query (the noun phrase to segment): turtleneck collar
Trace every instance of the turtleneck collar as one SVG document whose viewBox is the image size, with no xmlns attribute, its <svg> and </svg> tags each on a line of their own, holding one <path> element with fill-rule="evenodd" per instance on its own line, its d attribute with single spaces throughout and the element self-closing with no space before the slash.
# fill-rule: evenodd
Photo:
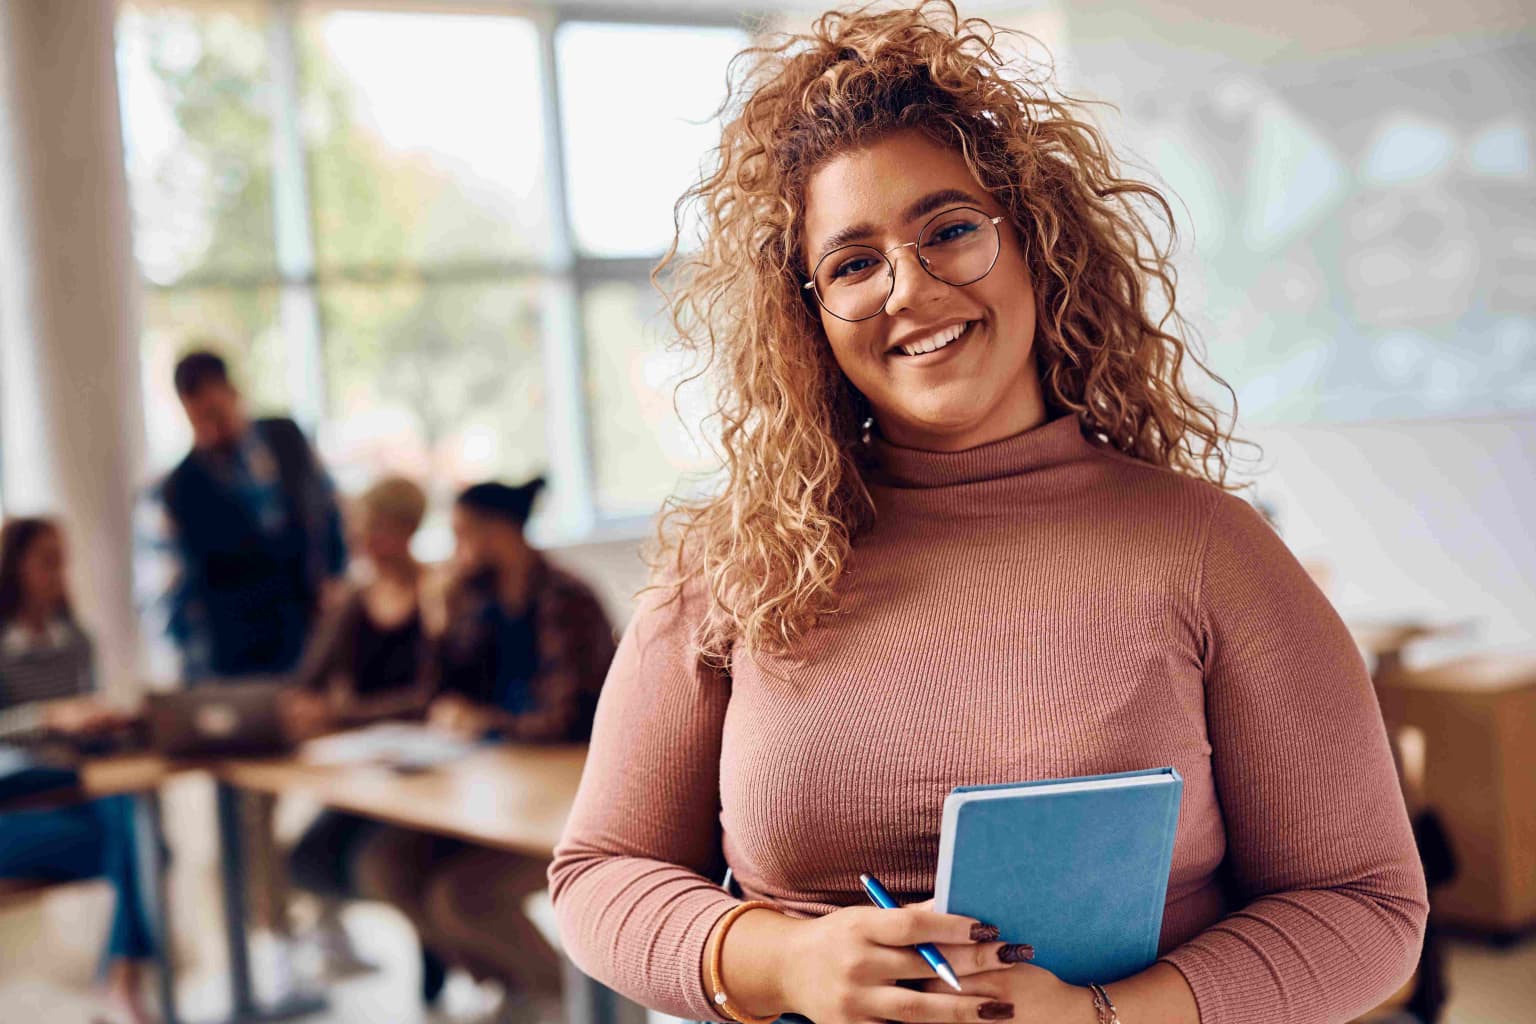
<svg viewBox="0 0 1536 1024">
<path fill-rule="evenodd" d="M 872 484 L 911 489 L 925 489 L 973 483 L 1015 476 L 1037 469 L 1082 459 L 1096 450 L 1083 435 L 1076 415 L 1066 414 L 1013 436 L 961 451 L 939 452 L 903 447 L 875 437 L 871 443 L 874 467 L 869 475 Z"/>
</svg>

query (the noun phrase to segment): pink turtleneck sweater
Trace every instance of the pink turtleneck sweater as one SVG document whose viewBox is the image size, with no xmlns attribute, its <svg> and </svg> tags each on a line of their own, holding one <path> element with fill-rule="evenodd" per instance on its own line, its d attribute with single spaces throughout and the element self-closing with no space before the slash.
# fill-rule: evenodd
<svg viewBox="0 0 1536 1024">
<path fill-rule="evenodd" d="M 712 925 L 737 901 L 718 885 L 728 865 L 748 898 L 771 900 L 789 914 L 810 916 L 865 902 L 856 876 L 871 870 L 905 903 L 932 895 L 942 802 L 953 786 L 1175 766 L 1185 781 L 1160 950 L 1191 984 L 1204 1024 L 1342 1022 L 1378 1003 L 1404 981 L 1417 959 L 1427 907 L 1424 882 L 1370 680 L 1344 625 L 1277 536 L 1245 503 L 1206 484 L 1093 445 L 1070 417 L 958 454 L 922 452 L 876 442 L 879 467 L 870 477 L 878 524 L 856 544 L 841 587 L 842 607 L 789 658 L 735 659 L 730 675 L 700 668 L 688 642 L 703 604 L 696 590 L 671 603 L 648 591 L 625 634 L 605 685 L 580 794 L 549 875 L 566 951 L 584 971 L 644 1004 L 679 1016 L 720 1020 L 700 983 L 701 956 Z"/>
</svg>

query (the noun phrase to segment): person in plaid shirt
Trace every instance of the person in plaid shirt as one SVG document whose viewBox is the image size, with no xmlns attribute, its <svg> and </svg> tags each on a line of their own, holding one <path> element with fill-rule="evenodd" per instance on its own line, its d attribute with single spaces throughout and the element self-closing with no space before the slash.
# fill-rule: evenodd
<svg viewBox="0 0 1536 1024">
<path fill-rule="evenodd" d="M 447 624 L 440 645 L 441 694 L 431 708 L 428 720 L 461 734 L 493 734 L 518 742 L 571 742 L 588 740 L 599 690 L 615 650 L 613 628 L 595 594 L 585 583 L 551 564 L 523 538 L 523 526 L 544 480 L 540 477 L 518 487 L 493 482 L 471 486 L 460 495 L 453 510 L 459 578 L 447 597 Z"/>
</svg>

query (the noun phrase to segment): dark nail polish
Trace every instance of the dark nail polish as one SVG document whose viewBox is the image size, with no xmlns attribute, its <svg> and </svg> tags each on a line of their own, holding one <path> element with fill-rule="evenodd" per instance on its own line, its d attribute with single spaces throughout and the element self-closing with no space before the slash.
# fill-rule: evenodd
<svg viewBox="0 0 1536 1024">
<path fill-rule="evenodd" d="M 998 954 L 999 960 L 1004 963 L 1015 964 L 1031 960 L 1035 954 L 1034 948 L 1027 944 L 1006 944 L 999 949 Z"/>
<path fill-rule="evenodd" d="M 987 942 L 996 941 L 999 936 L 999 929 L 995 926 L 982 923 L 977 923 L 972 925 L 970 932 L 970 939 L 974 942 Z"/>
<path fill-rule="evenodd" d="M 1014 1004 L 996 1001 L 991 1001 L 981 1005 L 978 1010 L 979 1017 L 984 1020 L 1003 1020 L 1012 1019 L 1014 1015 Z"/>
</svg>

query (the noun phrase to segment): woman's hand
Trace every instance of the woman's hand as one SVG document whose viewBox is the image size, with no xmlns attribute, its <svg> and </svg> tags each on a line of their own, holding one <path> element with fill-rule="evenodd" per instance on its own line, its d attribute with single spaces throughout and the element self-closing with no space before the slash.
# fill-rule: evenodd
<svg viewBox="0 0 1536 1024">
<path fill-rule="evenodd" d="M 1069 985 L 1045 969 L 1026 963 L 1021 963 L 1011 970 L 990 972 L 961 982 L 967 992 L 1016 1007 L 1014 1021 L 1018 1024 L 1094 1024 L 1098 1019 L 1090 989 Z M 934 977 L 923 982 L 922 991 L 932 993 L 953 992 L 947 985 Z M 930 1017 L 923 1020 L 937 1023 L 951 1018 Z"/>
<path fill-rule="evenodd" d="M 995 941 L 996 929 L 968 917 L 934 912 L 931 900 L 894 910 L 859 907 L 844 908 L 815 920 L 796 922 L 781 960 L 784 1001 L 788 1009 L 823 1024 L 881 1021 L 922 1022 L 971 1022 L 1015 1019 L 1017 1009 L 979 984 L 980 979 L 1007 976 L 1025 950 Z M 924 942 L 934 943 L 962 981 L 963 992 L 957 992 L 936 978 L 931 967 L 910 946 Z M 905 987 L 896 982 L 920 982 L 931 978 L 936 985 Z"/>
<path fill-rule="evenodd" d="M 334 724 L 332 710 L 326 698 L 319 694 L 296 689 L 283 691 L 278 694 L 278 709 L 285 733 L 295 742 L 305 740 L 329 731 Z"/>
<path fill-rule="evenodd" d="M 491 727 L 491 719 L 479 705 L 457 694 L 446 694 L 435 699 L 428 708 L 427 723 L 430 727 L 463 739 L 480 739 Z"/>
<path fill-rule="evenodd" d="M 63 698 L 43 705 L 42 722 L 45 729 L 56 734 L 79 737 L 97 736 L 111 732 L 130 723 L 133 717 L 93 697 Z"/>
</svg>

